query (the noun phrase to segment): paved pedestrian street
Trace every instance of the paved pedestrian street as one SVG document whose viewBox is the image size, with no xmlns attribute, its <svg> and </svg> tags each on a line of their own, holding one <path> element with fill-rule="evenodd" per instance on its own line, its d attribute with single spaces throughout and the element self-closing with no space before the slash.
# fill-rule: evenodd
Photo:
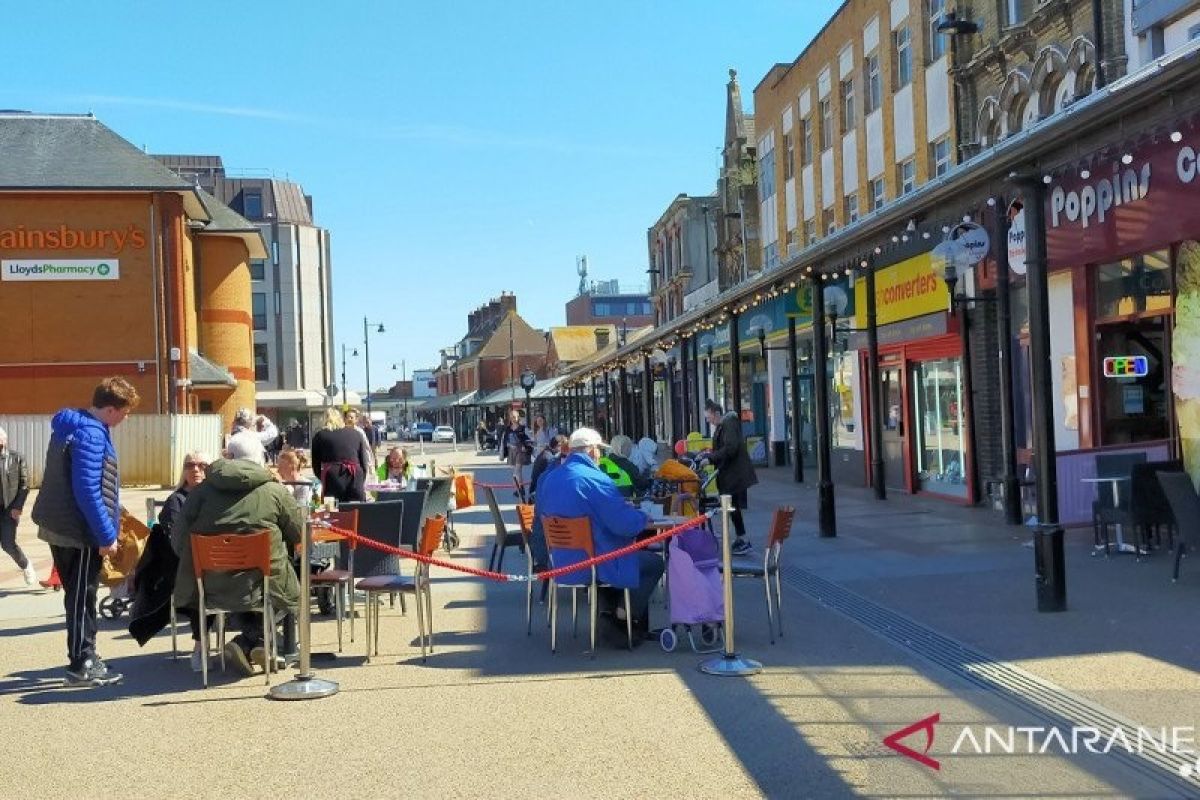
<svg viewBox="0 0 1200 800">
<path fill-rule="evenodd" d="M 1072 611 L 1038 616 L 1033 609 L 1031 550 L 1022 545 L 1022 531 L 1005 529 L 978 511 L 924 507 L 917 499 L 891 499 L 885 515 L 865 496 L 842 492 L 840 536 L 833 540 L 816 538 L 811 488 L 798 488 L 777 468 L 752 492 L 751 535 L 759 542 L 773 504 L 790 499 L 799 511 L 785 554 L 783 638 L 769 644 L 760 583 L 736 581 L 737 647 L 765 667 L 749 678 L 713 678 L 696 669 L 703 657 L 682 646 L 671 654 L 649 641 L 632 651 L 600 647 L 593 660 L 585 651 L 585 623 L 572 639 L 567 614 L 560 622 L 560 652 L 551 655 L 543 605 L 536 607 L 533 635 L 524 633 L 524 589 L 434 568 L 435 652 L 422 662 L 413 609 L 383 607 L 379 657 L 364 665 L 363 619 L 337 659 L 315 663 L 319 675 L 339 683 L 338 695 L 306 703 L 268 701 L 262 679 L 217 672 L 207 691 L 184 659 L 172 660 L 166 632 L 140 650 L 117 621 L 102 620 L 100 652 L 126 679 L 114 688 L 75 689 L 62 686 L 63 639 L 61 594 L 25 590 L 12 566 L 0 573 L 0 722 L 8 731 L 6 797 L 267 795 L 281 797 L 486 797 L 549 794 L 572 797 L 920 797 L 950 795 L 994 797 L 1180 797 L 1200 795 L 1200 781 L 1182 778 L 1183 758 L 1130 756 L 1121 744 L 1094 754 L 1072 737 L 1071 726 L 1094 726 L 1100 751 L 1122 723 L 1136 746 L 1136 726 L 1196 727 L 1197 658 L 1183 622 L 1200 593 L 1197 575 L 1170 586 L 1163 559 L 1092 559 L 1085 546 L 1071 547 Z M 484 566 L 493 538 L 485 507 L 454 514 L 462 543 L 453 562 Z M 494 461 L 463 452 L 438 455 L 439 463 L 473 467 L 479 480 L 501 482 L 505 471 Z M 318 615 L 313 624 L 313 651 L 336 651 L 336 623 Z M 44 575 L 49 556 L 25 520 L 19 535 Z M 124 490 L 126 507 L 139 508 L 149 491 Z M 523 569 L 523 557 L 510 550 L 505 569 Z M 655 625 L 666 622 L 660 597 L 652 603 Z M 906 554 L 906 541 L 941 541 Z M 1157 603 L 1126 604 L 1127 596 L 1152 596 Z M 893 749 L 883 740 L 912 726 Z M 1162 609 L 1151 620 L 1141 619 L 1147 606 Z"/>
</svg>

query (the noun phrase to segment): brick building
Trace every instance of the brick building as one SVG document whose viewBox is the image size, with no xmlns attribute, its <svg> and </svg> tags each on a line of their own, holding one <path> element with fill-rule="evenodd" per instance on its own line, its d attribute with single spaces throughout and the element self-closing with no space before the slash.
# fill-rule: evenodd
<svg viewBox="0 0 1200 800">
<path fill-rule="evenodd" d="M 185 181 L 89 115 L 49 115 L 4 111 L 0 116 L 0 294 L 0 413 L 46 413 L 85 402 L 99 377 L 122 374 L 138 387 L 144 413 L 220 413 L 228 424 L 239 406 L 256 406 L 253 360 L 250 261 L 267 257 L 262 237 L 253 225 L 201 189 Z"/>
<path fill-rule="evenodd" d="M 726 87 L 726 114 L 722 153 L 722 164 L 718 180 L 718 212 L 715 253 L 718 258 L 718 291 L 722 291 L 759 272 L 762 264 L 762 253 L 758 245 L 760 227 L 756 155 L 755 120 L 753 115 L 745 112 L 736 70 L 731 69 Z"/>
<path fill-rule="evenodd" d="M 718 292 L 718 265 L 714 250 L 717 243 L 716 222 L 719 211 L 719 198 L 715 196 L 692 197 L 682 193 L 673 199 L 656 222 L 646 231 L 651 280 L 651 292 L 654 308 L 654 324 L 662 324 L 675 318 L 686 310 L 713 299 Z"/>
</svg>

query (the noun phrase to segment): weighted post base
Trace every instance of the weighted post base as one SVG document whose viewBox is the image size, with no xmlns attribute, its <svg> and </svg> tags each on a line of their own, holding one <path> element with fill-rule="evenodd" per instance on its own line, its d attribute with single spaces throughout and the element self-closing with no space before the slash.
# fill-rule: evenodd
<svg viewBox="0 0 1200 800">
<path fill-rule="evenodd" d="M 747 676 L 762 673 L 762 663 L 749 659 L 745 659 L 736 653 L 718 656 L 703 662 L 699 665 L 699 669 L 706 674 L 720 676 Z"/>
<path fill-rule="evenodd" d="M 299 676 L 289 681 L 272 686 L 269 693 L 270 699 L 283 700 L 299 700 L 323 698 L 336 694 L 339 690 L 339 684 L 334 682 L 310 676 L 306 678 Z"/>
</svg>

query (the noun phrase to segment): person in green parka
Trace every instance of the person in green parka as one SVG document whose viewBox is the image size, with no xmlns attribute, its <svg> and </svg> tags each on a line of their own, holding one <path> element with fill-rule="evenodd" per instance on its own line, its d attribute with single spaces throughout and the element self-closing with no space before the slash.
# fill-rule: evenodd
<svg viewBox="0 0 1200 800">
<path fill-rule="evenodd" d="M 199 604 L 193 568 L 190 538 L 194 533 L 270 531 L 271 563 L 270 587 L 271 601 L 277 616 L 298 609 L 300 595 L 297 574 L 288 557 L 301 539 L 304 513 L 285 486 L 274 480 L 265 467 L 265 451 L 256 435 L 247 432 L 231 436 L 224 457 L 210 464 L 206 479 L 189 494 L 172 532 L 172 545 L 180 560 L 174 594 L 176 608 L 197 609 Z M 230 617 L 230 627 L 241 631 L 225 645 L 225 657 L 247 675 L 254 674 L 253 664 L 265 668 L 266 656 L 262 633 L 262 584 L 257 570 L 231 573 L 214 573 L 205 578 L 206 601 L 209 606 L 239 610 Z"/>
</svg>

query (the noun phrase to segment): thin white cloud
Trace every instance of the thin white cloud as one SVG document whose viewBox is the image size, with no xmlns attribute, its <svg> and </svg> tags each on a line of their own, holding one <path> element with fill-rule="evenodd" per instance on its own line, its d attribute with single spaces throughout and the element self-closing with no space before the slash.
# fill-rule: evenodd
<svg viewBox="0 0 1200 800">
<path fill-rule="evenodd" d="M 553 138 L 516 136 L 495 131 L 434 123 L 400 124 L 382 123 L 339 116 L 325 118 L 266 108 L 221 105 L 166 98 L 90 94 L 70 97 L 67 101 L 88 106 L 121 106 L 169 110 L 189 113 L 273 121 L 333 130 L 368 139 L 418 141 L 463 148 L 487 148 L 511 150 L 528 150 L 573 155 L 587 154 L 630 157 L 645 153 L 644 149 L 630 146 L 597 144 Z"/>
<path fill-rule="evenodd" d="M 318 120 L 300 115 L 269 109 L 218 105 L 162 98 L 152 98 L 106 95 L 83 95 L 73 99 L 88 105 L 115 105 L 165 109 L 205 114 L 304 123 L 314 123 Z"/>
</svg>

